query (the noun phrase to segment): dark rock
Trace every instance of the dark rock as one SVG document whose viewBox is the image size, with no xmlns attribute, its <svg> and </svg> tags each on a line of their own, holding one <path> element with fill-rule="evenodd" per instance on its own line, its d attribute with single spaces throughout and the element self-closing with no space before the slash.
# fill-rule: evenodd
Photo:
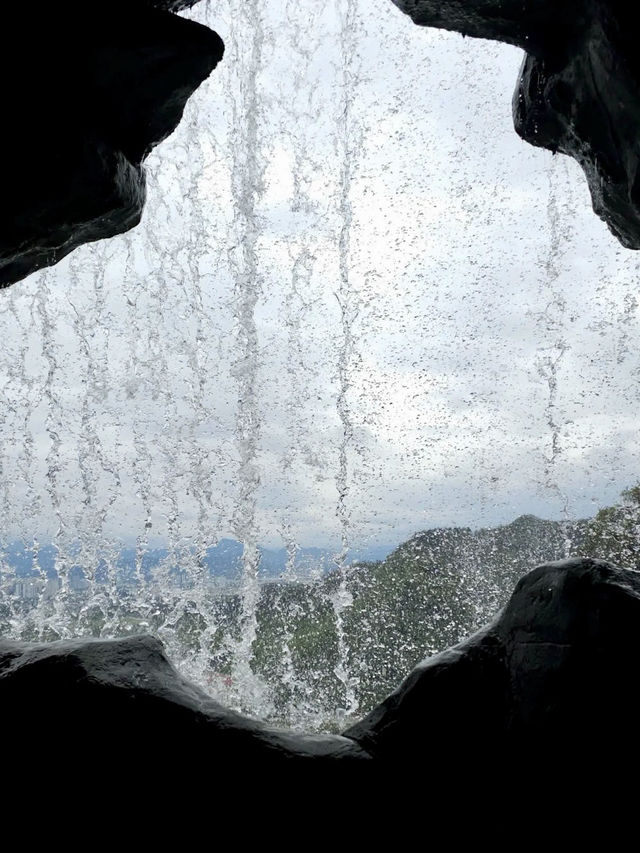
<svg viewBox="0 0 640 853">
<path fill-rule="evenodd" d="M 0 286 L 15 282 L 36 269 L 55 263 L 80 244 L 124 232 L 139 222 L 145 198 L 145 179 L 141 164 L 152 148 L 176 128 L 188 98 L 222 58 L 223 46 L 219 37 L 207 28 L 171 13 L 192 3 L 144 0 L 97 0 L 88 5 L 78 0 L 51 3 L 12 4 L 2 15 L 4 39 L 0 60 L 0 73 L 3 84 L 3 132 L 0 142 L 0 159 L 3 171 L 3 201 L 0 216 Z"/>
<path fill-rule="evenodd" d="M 580 779 L 583 772 L 590 781 L 605 767 L 619 767 L 638 758 L 640 749 L 629 734 L 640 706 L 638 663 L 640 652 L 640 572 L 618 569 L 603 561 L 576 559 L 540 566 L 519 582 L 508 605 L 493 623 L 460 645 L 422 663 L 395 692 L 360 723 L 344 732 L 380 761 L 427 767 L 436 775 L 449 771 L 459 776 L 496 767 L 505 784 L 555 773 L 562 779 Z"/>
<path fill-rule="evenodd" d="M 527 142 L 574 157 L 585 171 L 595 211 L 626 248 L 640 249 L 640 176 L 638 172 L 640 153 L 640 60 L 636 46 L 640 11 L 636 5 L 625 0 L 393 0 L 419 24 L 457 31 L 467 35 L 499 40 L 521 47 L 527 52 L 514 98 L 514 121 L 516 130 Z"/>
<path fill-rule="evenodd" d="M 167 660 L 160 642 L 147 635 L 108 641 L 85 639 L 40 645 L 0 642 L 0 715 L 3 731 L 44 732 L 43 738 L 18 738 L 15 744 L 18 761 L 35 761 L 38 766 L 73 766 L 80 774 L 98 762 L 105 773 L 134 758 L 144 772 L 158 766 L 177 772 L 189 772 L 196 766 L 215 766 L 216 772 L 290 764 L 342 764 L 370 758 L 354 741 L 338 736 L 312 736 L 273 729 L 228 710 L 181 677 Z M 11 743 L 3 744 L 3 765 L 10 763 Z"/>
</svg>

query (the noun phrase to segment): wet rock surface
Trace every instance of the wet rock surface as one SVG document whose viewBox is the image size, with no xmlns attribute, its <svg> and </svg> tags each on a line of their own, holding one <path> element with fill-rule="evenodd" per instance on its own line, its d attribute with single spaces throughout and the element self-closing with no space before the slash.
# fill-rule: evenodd
<svg viewBox="0 0 640 853">
<path fill-rule="evenodd" d="M 145 199 L 145 183 L 142 162 L 154 146 L 175 130 L 189 97 L 211 72 L 223 55 L 222 39 L 207 28 L 172 13 L 193 3 L 102 0 L 89 5 L 73 0 L 52 4 L 38 1 L 27 4 L 14 4 L 2 14 L 4 45 L 0 61 L 3 96 L 3 133 L 0 142 L 0 160 L 3 172 L 3 202 L 0 217 L 0 286 L 9 284 L 42 267 L 55 263 L 80 244 L 124 232 L 139 222 Z"/>
<path fill-rule="evenodd" d="M 554 769 L 568 778 L 585 769 L 591 780 L 595 768 L 632 761 L 639 749 L 630 741 L 628 727 L 640 703 L 640 573 L 594 560 L 576 559 L 540 566 L 520 580 L 508 604 L 492 624 L 458 646 L 428 660 L 415 669 L 401 687 L 357 725 L 345 732 L 379 760 L 428 767 L 442 771 L 455 767 L 462 772 L 497 769 L 503 781 L 543 775 Z"/>
<path fill-rule="evenodd" d="M 594 209 L 624 246 L 635 249 L 640 248 L 640 180 L 638 176 L 640 149 L 640 66 L 636 44 L 640 13 L 636 5 L 618 0 L 564 0 L 560 2 L 495 0 L 393 0 L 397 6 L 411 16 L 417 24 L 457 31 L 466 35 L 499 40 L 521 47 L 527 52 L 514 97 L 513 110 L 516 131 L 529 143 L 571 156 L 582 166 L 588 181 Z"/>
<path fill-rule="evenodd" d="M 336 761 L 359 761 L 370 758 L 354 741 L 338 736 L 304 735 L 271 728 L 225 708 L 178 674 L 165 656 L 161 642 L 149 636 L 140 636 L 108 641 L 85 639 L 38 645 L 0 642 L 0 718 L 9 731 L 48 732 L 47 738 L 18 739 L 15 752 L 18 760 L 71 763 L 79 772 L 96 762 L 98 752 L 106 770 L 114 761 L 117 766 L 132 757 L 147 769 L 158 764 L 184 770 L 196 763 L 211 762 L 216 768 L 251 767 L 289 762 L 326 764 Z M 5 757 L 12 751 L 7 743 Z"/>
</svg>

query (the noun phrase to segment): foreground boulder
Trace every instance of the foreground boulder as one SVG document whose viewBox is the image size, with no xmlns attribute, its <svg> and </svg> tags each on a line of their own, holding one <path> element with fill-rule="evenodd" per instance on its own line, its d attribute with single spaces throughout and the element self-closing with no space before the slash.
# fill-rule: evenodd
<svg viewBox="0 0 640 853">
<path fill-rule="evenodd" d="M 0 61 L 3 131 L 0 141 L 0 168 L 2 172 L 2 206 L 0 212 L 0 287 L 15 282 L 43 266 L 54 264 L 82 243 L 113 236 L 139 223 L 145 199 L 145 180 L 141 163 L 153 148 L 176 128 L 189 96 L 211 72 L 223 55 L 222 39 L 207 28 L 172 13 L 195 0 L 94 0 L 89 4 L 79 0 L 38 1 L 10 4 L 0 14 L 4 37 Z"/>
<path fill-rule="evenodd" d="M 345 732 L 381 762 L 429 767 L 432 773 L 450 772 L 456 774 L 495 770 L 506 785 L 558 772 L 563 780 L 593 780 L 604 768 L 619 769 L 638 758 L 640 749 L 629 733 L 640 705 L 640 573 L 595 560 L 575 559 L 540 566 L 519 582 L 508 604 L 494 622 L 463 643 L 428 660 L 413 671 L 400 688 L 358 724 Z"/>
<path fill-rule="evenodd" d="M 636 44 L 640 14 L 637 4 L 621 0 L 394 0 L 396 5 L 411 16 L 417 24 L 457 31 L 466 35 L 503 41 L 524 49 L 526 56 L 514 98 L 514 121 L 517 132 L 531 144 L 567 154 L 577 160 L 584 170 L 588 181 L 594 209 L 626 248 L 640 249 L 640 145 L 640 66 Z"/>
<path fill-rule="evenodd" d="M 104 772 L 134 758 L 145 773 L 159 765 L 182 771 L 210 763 L 218 770 L 276 765 L 285 761 L 325 763 L 336 761 L 359 761 L 369 757 L 354 741 L 343 737 L 296 734 L 273 729 L 222 707 L 202 691 L 181 677 L 167 660 L 161 642 L 148 635 L 108 641 L 85 639 L 38 645 L 4 642 L 0 643 L 0 719 L 5 732 L 48 732 L 46 738 L 17 738 L 15 742 L 17 760 L 74 767 L 79 773 L 98 762 Z M 2 751 L 6 762 L 12 743 L 6 743 Z"/>
</svg>

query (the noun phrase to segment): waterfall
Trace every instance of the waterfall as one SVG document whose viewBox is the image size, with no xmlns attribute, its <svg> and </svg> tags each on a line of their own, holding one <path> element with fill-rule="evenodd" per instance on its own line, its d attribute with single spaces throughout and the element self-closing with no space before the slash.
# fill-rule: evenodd
<svg viewBox="0 0 640 853">
<path fill-rule="evenodd" d="M 226 42 L 225 59 L 188 104 L 179 129 L 147 158 L 148 203 L 140 227 L 112 240 L 82 247 L 61 263 L 0 293 L 0 635 L 41 641 L 84 635 L 110 637 L 149 631 L 160 637 L 178 668 L 216 698 L 262 719 L 308 729 L 334 730 L 379 699 L 376 683 L 393 686 L 423 654 L 455 639 L 470 609 L 485 617 L 505 590 L 481 575 L 496 538 L 491 531 L 525 513 L 564 522 L 590 516 L 640 479 L 640 454 L 635 439 L 639 362 L 636 255 L 622 250 L 592 213 L 583 176 L 574 162 L 522 144 L 512 130 L 511 93 L 521 58 L 516 49 L 417 27 L 388 0 L 223 0 L 199 3 L 183 13 L 216 29 Z M 436 613 L 407 561 L 375 562 L 427 529 L 461 529 L 460 572 L 447 562 L 438 589 L 452 596 Z"/>
<path fill-rule="evenodd" d="M 257 399 L 259 391 L 259 350 L 258 331 L 255 313 L 261 291 L 261 278 L 258 245 L 261 230 L 257 212 L 262 193 L 265 165 L 261 152 L 260 123 L 261 102 L 259 86 L 264 38 L 261 4 L 255 0 L 231 5 L 232 19 L 253 32 L 248 45 L 241 45 L 234 30 L 232 35 L 230 61 L 244 78 L 240 96 L 232 105 L 233 130 L 231 135 L 233 204 L 234 218 L 229 250 L 234 284 L 236 358 L 232 368 L 232 375 L 236 383 L 238 404 L 235 433 L 238 461 L 239 492 L 233 519 L 233 532 L 243 547 L 240 634 L 233 676 L 246 696 L 248 686 L 254 683 L 251 662 L 257 627 L 257 609 L 260 592 L 258 573 L 260 557 L 256 519 L 257 492 L 260 482 L 258 455 L 261 427 L 261 419 Z"/>
<path fill-rule="evenodd" d="M 338 240 L 339 258 L 339 284 L 336 295 L 339 307 L 342 336 L 337 367 L 338 391 L 336 403 L 341 429 L 338 465 L 336 476 L 337 501 L 336 512 L 339 523 L 341 547 L 334 560 L 340 579 L 333 601 L 336 620 L 338 647 L 338 661 L 335 671 L 344 688 L 344 714 L 351 714 L 357 709 L 357 703 L 353 680 L 349 673 L 349 652 L 345 638 L 344 613 L 354 602 L 347 584 L 347 563 L 351 541 L 351 527 L 349 505 L 349 474 L 348 457 L 354 435 L 352 419 L 349 404 L 350 370 L 355 344 L 353 333 L 353 317 L 357 312 L 351 277 L 351 233 L 353 214 L 351 195 L 353 173 L 356 166 L 360 141 L 353 108 L 356 97 L 357 19 L 358 6 L 356 0 L 344 0 L 339 3 L 341 74 L 336 136 L 336 147 L 340 163 L 339 200 L 340 227 Z"/>
<path fill-rule="evenodd" d="M 562 252 L 569 236 L 569 218 L 563 214 L 559 201 L 562 183 L 566 183 L 566 173 L 562 161 L 554 161 L 549 170 L 549 191 L 547 207 L 547 216 L 549 236 L 549 251 L 542 265 L 545 278 L 541 294 L 543 309 L 538 315 L 538 324 L 542 334 L 548 338 L 548 343 L 538 361 L 538 372 L 548 388 L 548 397 L 545 408 L 545 414 L 549 437 L 548 451 L 544 455 L 544 487 L 556 494 L 561 504 L 562 519 L 568 523 L 570 516 L 568 495 L 558 482 L 557 466 L 562 455 L 562 425 L 558 408 L 558 394 L 562 363 L 571 348 L 566 336 L 565 320 L 566 304 L 560 283 Z M 571 542 L 568 536 L 565 556 L 570 556 Z M 561 184 L 561 175 L 564 180 Z"/>
</svg>

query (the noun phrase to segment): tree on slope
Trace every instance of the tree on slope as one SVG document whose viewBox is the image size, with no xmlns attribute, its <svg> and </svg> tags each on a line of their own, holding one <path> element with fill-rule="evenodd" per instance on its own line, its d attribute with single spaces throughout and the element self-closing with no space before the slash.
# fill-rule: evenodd
<svg viewBox="0 0 640 853">
<path fill-rule="evenodd" d="M 581 551 L 583 555 L 607 560 L 624 568 L 640 570 L 640 484 L 622 492 L 620 503 L 601 509 L 589 524 Z"/>
</svg>

